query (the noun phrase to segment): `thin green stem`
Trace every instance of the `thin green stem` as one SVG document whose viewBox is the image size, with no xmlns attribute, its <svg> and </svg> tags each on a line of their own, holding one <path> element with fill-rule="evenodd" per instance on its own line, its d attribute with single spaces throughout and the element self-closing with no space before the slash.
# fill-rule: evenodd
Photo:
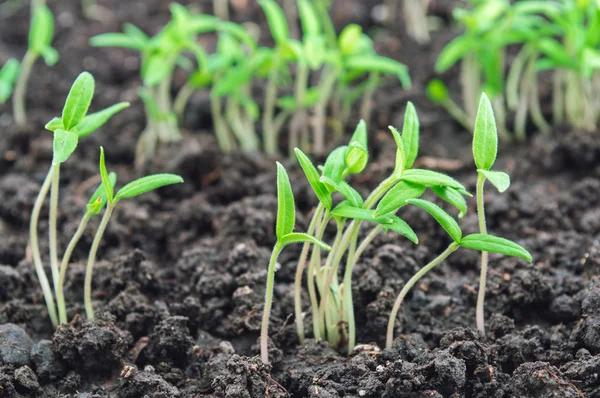
<svg viewBox="0 0 600 398">
<path fill-rule="evenodd" d="M 54 289 L 55 293 L 58 289 L 59 273 L 57 241 L 57 223 L 58 203 L 59 189 L 60 169 L 60 165 L 55 165 L 52 175 L 50 194 L 49 223 L 49 230 L 48 234 L 49 238 L 49 251 L 51 270 Z"/>
<path fill-rule="evenodd" d="M 228 98 L 226 114 L 233 132 L 240 144 L 241 149 L 246 152 L 254 152 L 259 150 L 258 138 L 249 131 L 244 124 L 241 117 L 240 106 L 237 100 L 232 97 Z"/>
<path fill-rule="evenodd" d="M 265 301 L 261 326 L 260 345 L 261 359 L 263 363 L 267 364 L 269 363 L 268 352 L 268 328 L 272 302 L 275 271 L 277 259 L 283 247 L 278 242 L 275 246 L 273 250 L 269 264 L 268 271 L 266 288 Z"/>
<path fill-rule="evenodd" d="M 426 274 L 432 269 L 443 261 L 459 247 L 457 243 L 453 242 L 446 250 L 416 273 L 405 285 L 398 296 L 391 311 L 388 322 L 386 340 L 386 349 L 392 348 L 393 339 L 395 322 L 397 314 L 406 295 L 415 284 Z"/>
<path fill-rule="evenodd" d="M 368 80 L 368 85 L 363 97 L 361 105 L 360 114 L 362 119 L 368 124 L 370 120 L 373 104 L 373 98 L 375 91 L 379 85 L 380 79 L 378 73 L 370 73 Z"/>
<path fill-rule="evenodd" d="M 90 321 L 94 319 L 94 312 L 92 304 L 92 296 L 91 292 L 92 288 L 92 280 L 93 268 L 95 263 L 97 251 L 110 218 L 115 205 L 109 203 L 104 213 L 91 246 L 87 263 L 84 284 L 84 305 L 87 317 Z"/>
<path fill-rule="evenodd" d="M 318 316 L 318 301 L 315 286 L 315 271 L 320 271 L 321 265 L 320 246 L 315 245 L 312 252 L 308 270 L 307 271 L 307 280 L 309 295 L 313 317 L 313 334 L 315 339 L 320 340 L 324 335 L 324 330 L 322 329 L 322 325 Z M 323 215 L 322 221 L 316 226 L 317 231 L 315 235 L 316 239 L 321 240 L 330 218 L 329 217 L 329 213 L 327 210 Z"/>
<path fill-rule="evenodd" d="M 485 292 L 487 272 L 488 262 L 488 252 L 482 251 L 481 262 L 481 269 L 476 309 L 476 318 L 477 328 L 483 333 L 485 332 L 484 319 L 484 310 Z M 477 207 L 477 211 L 480 234 L 487 234 L 487 230 L 485 217 L 484 196 L 484 191 L 485 177 L 479 172 L 476 187 Z"/>
<path fill-rule="evenodd" d="M 441 103 L 441 104 L 452 117 L 468 131 L 472 134 L 473 130 L 473 124 L 468 115 L 463 109 L 461 109 L 452 99 L 448 98 Z"/>
<path fill-rule="evenodd" d="M 25 105 L 27 86 L 30 74 L 33 66 L 38 57 L 38 55 L 29 50 L 28 50 L 24 56 L 20 68 L 18 77 L 15 86 L 13 96 L 13 110 L 15 122 L 20 126 L 26 125 L 27 121 Z"/>
<path fill-rule="evenodd" d="M 508 106 L 511 111 L 515 111 L 519 104 L 519 89 L 520 85 L 519 83 L 522 78 L 523 71 L 525 67 L 527 58 L 529 57 L 529 46 L 524 46 L 519 52 L 512 63 L 510 68 L 506 82 L 506 97 Z"/>
<path fill-rule="evenodd" d="M 306 89 L 308 84 L 309 70 L 307 63 L 300 61 L 298 65 L 295 84 L 294 95 L 297 109 L 294 113 L 290 122 L 290 127 L 288 151 L 288 156 L 293 157 L 294 153 L 294 148 L 299 146 L 299 135 L 300 129 L 307 123 L 307 114 L 303 105 L 305 100 Z"/>
<path fill-rule="evenodd" d="M 300 256 L 295 276 L 295 280 L 294 303 L 297 332 L 300 344 L 303 344 L 305 336 L 301 300 L 302 279 L 306 262 L 311 244 L 310 242 L 305 242 L 303 246 Z M 315 231 L 318 220 L 321 216 L 323 211 L 325 208 L 320 201 L 314 213 L 306 233 L 312 236 Z"/>
<path fill-rule="evenodd" d="M 223 117 L 222 112 L 222 99 L 211 93 L 211 116 L 212 114 L 213 127 L 219 148 L 225 153 L 233 151 L 236 145 Z"/>
<path fill-rule="evenodd" d="M 180 90 L 177 95 L 174 102 L 173 109 L 180 122 L 183 122 L 183 118 L 186 107 L 189 100 L 196 90 L 190 84 L 186 83 Z"/>
<path fill-rule="evenodd" d="M 554 124 L 559 124 L 564 121 L 565 99 L 564 89 L 563 84 L 564 73 L 561 69 L 557 69 L 553 75 L 552 86 L 553 94 L 552 98 L 553 120 Z"/>
<path fill-rule="evenodd" d="M 69 243 L 66 249 L 61 262 L 58 284 L 56 291 L 56 298 L 60 323 L 67 323 L 68 321 L 64 296 L 64 284 L 66 273 L 72 253 L 84 232 L 87 224 L 91 216 L 86 212 L 81 221 L 75 233 Z"/>
<path fill-rule="evenodd" d="M 30 244 L 34 265 L 38 279 L 40 283 L 48 311 L 53 327 L 58 327 L 58 319 L 52 291 L 41 259 L 38 237 L 38 225 L 39 217 L 44 200 L 47 195 L 50 188 L 55 166 L 52 164 L 44 181 L 34 204 L 30 221 Z"/>
<path fill-rule="evenodd" d="M 326 140 L 325 139 L 326 112 L 327 106 L 330 101 L 331 95 L 338 77 L 339 71 L 338 67 L 333 66 L 325 69 L 320 80 L 321 93 L 319 101 L 315 107 L 314 143 L 314 147 L 313 149 L 315 154 L 320 154 L 324 153 Z"/>
<path fill-rule="evenodd" d="M 274 120 L 277 91 L 277 87 L 276 83 L 277 75 L 277 69 L 274 65 L 269 75 L 265 96 L 265 104 L 263 114 L 262 124 L 265 150 L 266 153 L 270 155 L 278 155 L 278 138 L 274 130 Z"/>
</svg>

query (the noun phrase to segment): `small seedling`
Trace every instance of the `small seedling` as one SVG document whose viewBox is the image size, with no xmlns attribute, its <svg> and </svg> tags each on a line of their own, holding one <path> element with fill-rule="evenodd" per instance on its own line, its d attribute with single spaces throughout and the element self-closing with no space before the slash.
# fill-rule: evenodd
<svg viewBox="0 0 600 398">
<path fill-rule="evenodd" d="M 53 66 L 58 60 L 59 54 L 51 45 L 54 33 L 54 18 L 52 13 L 49 8 L 44 5 L 40 5 L 33 8 L 33 16 L 29 33 L 29 46 L 22 61 L 16 82 L 13 95 L 13 112 L 16 123 L 20 126 L 24 126 L 27 122 L 25 106 L 26 91 L 29 78 L 33 65 L 41 55 L 48 66 Z"/>
<path fill-rule="evenodd" d="M 287 173 L 281 164 L 277 162 L 277 186 L 278 206 L 276 224 L 276 231 L 277 241 L 272 252 L 268 268 L 265 302 L 261 327 L 260 347 L 261 353 L 261 358 L 264 363 L 268 363 L 268 326 L 273 295 L 274 280 L 277 258 L 285 246 L 292 243 L 310 242 L 326 250 L 332 250 L 329 246 L 309 234 L 294 232 L 295 220 L 295 206 L 293 194 Z"/>
<path fill-rule="evenodd" d="M 92 75 L 87 72 L 83 72 L 78 76 L 70 90 L 63 109 L 61 117 L 54 117 L 45 127 L 54 133 L 53 148 L 53 160 L 46 178 L 43 183 L 33 208 L 30 223 L 30 243 L 35 269 L 43 291 L 50 318 L 54 326 L 58 326 L 58 319 L 52 292 L 42 263 L 38 240 L 38 224 L 41 208 L 48 193 L 50 190 L 49 231 L 49 240 L 50 262 L 53 283 L 55 292 L 59 292 L 59 272 L 57 242 L 57 224 L 59 181 L 61 164 L 67 161 L 76 148 L 80 138 L 87 136 L 103 125 L 115 114 L 128 107 L 129 103 L 119 103 L 98 112 L 87 115 L 87 112 L 93 97 L 95 84 Z"/>
<path fill-rule="evenodd" d="M 11 58 L 6 63 L 0 70 L 0 103 L 5 103 L 8 99 L 12 93 L 15 82 L 17 80 L 20 66 L 18 60 Z"/>
</svg>

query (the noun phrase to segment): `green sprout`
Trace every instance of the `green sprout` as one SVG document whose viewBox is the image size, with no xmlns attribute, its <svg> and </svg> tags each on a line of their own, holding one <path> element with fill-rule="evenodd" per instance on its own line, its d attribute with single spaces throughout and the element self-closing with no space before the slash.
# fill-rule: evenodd
<svg viewBox="0 0 600 398">
<path fill-rule="evenodd" d="M 41 55 L 48 66 L 53 66 L 58 60 L 59 54 L 51 45 L 54 33 L 54 18 L 52 13 L 49 8 L 44 5 L 40 5 L 33 8 L 33 15 L 29 34 L 28 49 L 23 58 L 14 88 L 13 99 L 13 112 L 16 123 L 20 126 L 24 126 L 27 122 L 25 106 L 26 91 L 29 78 L 33 65 Z"/>
<path fill-rule="evenodd" d="M 15 82 L 18 76 L 20 67 L 19 63 L 16 59 L 10 58 L 0 70 L 0 103 L 5 103 L 8 99 L 12 93 Z"/>
<path fill-rule="evenodd" d="M 97 200 L 99 202 L 92 204 L 94 211 L 98 211 L 102 202 L 106 201 L 106 207 L 101 221 L 98 227 L 89 252 L 84 283 L 84 304 L 87 317 L 89 321 L 94 319 L 94 312 L 91 297 L 93 268 L 95 263 L 97 251 L 113 211 L 118 202 L 123 199 L 132 198 L 162 187 L 183 182 L 183 180 L 180 176 L 172 174 L 156 174 L 140 178 L 129 183 L 124 186 L 115 193 L 114 188 L 114 183 L 117 177 L 111 177 L 106 168 L 103 148 L 101 146 L 100 151 L 100 160 L 99 165 L 103 191 Z"/>
<path fill-rule="evenodd" d="M 130 103 L 119 103 L 100 111 L 88 115 L 87 112 L 93 97 L 95 84 L 92 75 L 87 72 L 83 72 L 78 76 L 70 90 L 63 109 L 61 117 L 55 117 L 45 127 L 54 133 L 53 148 L 53 160 L 48 173 L 43 183 L 33 208 L 30 223 L 30 243 L 34 264 L 53 326 L 58 326 L 58 319 L 52 291 L 45 272 L 41 258 L 38 239 L 38 224 L 40 212 L 45 199 L 50 190 L 49 229 L 50 266 L 55 293 L 62 289 L 59 282 L 59 268 L 57 242 L 57 224 L 59 180 L 61 164 L 67 161 L 76 148 L 80 138 L 87 136 L 103 125 L 115 114 L 128 107 Z M 65 304 L 58 302 L 59 308 Z"/>
<path fill-rule="evenodd" d="M 281 164 L 277 162 L 277 188 L 278 206 L 276 224 L 276 231 L 277 241 L 272 252 L 268 268 L 265 303 L 261 327 L 260 347 L 261 353 L 261 358 L 264 363 L 268 363 L 268 326 L 272 302 L 276 262 L 279 255 L 285 246 L 292 243 L 310 242 L 325 250 L 332 250 L 329 246 L 309 234 L 294 232 L 295 220 L 295 207 L 293 194 L 287 173 Z"/>
<path fill-rule="evenodd" d="M 407 199 L 407 203 L 423 208 L 441 225 L 453 241 L 445 251 L 418 271 L 405 285 L 395 301 L 388 323 L 386 342 L 386 348 L 391 348 L 396 317 L 402 303 L 406 295 L 410 290 L 425 274 L 438 265 L 460 247 L 475 250 L 482 252 L 481 265 L 481 271 L 476 311 L 476 321 L 478 329 L 484 334 L 484 303 L 488 258 L 488 252 L 498 253 L 518 257 L 530 262 L 532 258 L 528 251 L 514 242 L 496 236 L 488 235 L 485 220 L 483 187 L 487 178 L 501 192 L 505 191 L 510 185 L 510 177 L 505 173 L 491 170 L 497 155 L 498 136 L 492 106 L 485 92 L 481 98 L 477 114 L 473 139 L 473 153 L 478 174 L 476 198 L 480 233 L 463 236 L 460 226 L 451 216 L 438 206 L 433 203 L 417 199 Z"/>
</svg>

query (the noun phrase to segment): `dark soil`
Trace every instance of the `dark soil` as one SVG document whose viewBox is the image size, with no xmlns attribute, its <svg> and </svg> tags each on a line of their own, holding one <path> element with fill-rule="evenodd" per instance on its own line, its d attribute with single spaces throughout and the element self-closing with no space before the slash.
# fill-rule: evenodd
<svg viewBox="0 0 600 398">
<path fill-rule="evenodd" d="M 94 302 L 98 320 L 88 323 L 82 317 L 84 263 L 98 220 L 92 220 L 73 256 L 65 289 L 71 323 L 53 332 L 27 249 L 29 213 L 51 158 L 51 136 L 41 126 L 61 110 L 62 101 L 76 75 L 85 68 L 95 74 L 98 90 L 92 107 L 96 110 L 120 100 L 132 100 L 133 106 L 83 142 L 61 172 L 60 245 L 63 249 L 77 226 L 87 197 L 97 184 L 98 145 L 104 145 L 110 169 L 117 170 L 122 182 L 140 175 L 133 168 L 134 144 L 145 121 L 137 95 L 139 58 L 132 51 L 88 48 L 87 40 L 98 32 L 117 31 L 126 20 L 154 33 L 168 19 L 168 1 L 99 1 L 104 10 L 101 22 L 84 20 L 75 1 L 48 1 L 58 20 L 55 44 L 62 58 L 54 69 L 37 62 L 28 90 L 29 127 L 17 129 L 10 116 L 10 106 L 0 107 L 0 391 L 2 397 L 429 397 L 600 397 L 600 167 L 600 137 L 560 127 L 550 137 L 534 134 L 526 145 L 501 147 L 496 168 L 511 173 L 513 184 L 507 193 L 486 192 L 489 231 L 515 240 L 532 251 L 534 263 L 491 255 L 486 311 L 487 336 L 474 331 L 479 254 L 461 250 L 422 280 L 408 297 L 397 323 L 397 337 L 391 350 L 382 349 L 389 310 L 404 282 L 420 267 L 446 247 L 449 242 L 435 222 L 418 209 L 407 209 L 401 216 L 417 230 L 421 242 L 417 247 L 391 233 L 377 237 L 355 269 L 353 290 L 360 346 L 348 357 L 339 355 L 322 342 L 311 340 L 299 347 L 295 333 L 292 286 L 299 247 L 288 247 L 280 259 L 270 328 L 272 365 L 266 366 L 256 356 L 268 259 L 274 240 L 274 214 L 276 209 L 274 160 L 258 155 L 219 155 L 213 138 L 204 94 L 199 94 L 191 104 L 183 144 L 164 148 L 142 173 L 165 171 L 181 174 L 187 182 L 121 204 L 104 238 L 94 276 Z M 447 28 L 433 34 L 433 44 L 423 49 L 406 37 L 400 24 L 392 31 L 375 26 L 368 16 L 375 1 L 338 0 L 334 8 L 336 23 L 360 22 L 373 33 L 378 50 L 409 64 L 415 87 L 406 93 L 393 81 L 378 92 L 375 116 L 370 124 L 372 165 L 352 183 L 365 194 L 391 171 L 395 148 L 385 125 L 401 125 L 406 100 L 416 103 L 422 127 L 420 166 L 444 171 L 462 180 L 473 192 L 476 179 L 468 135 L 424 97 L 423 89 L 432 72 L 437 52 L 454 34 Z M 0 14 L 0 64 L 10 56 L 21 57 L 27 44 L 28 14 L 24 8 L 11 16 Z M 316 200 L 295 162 L 287 163 L 299 211 L 297 230 L 303 230 Z M 237 20 L 265 21 L 255 2 L 233 14 Z M 478 229 L 472 202 L 461 224 L 467 232 Z M 435 14 L 447 21 L 452 5 L 440 0 L 432 5 Z M 40 236 L 46 236 L 46 216 L 42 217 Z M 208 12 L 209 0 L 194 3 Z M 446 78 L 452 85 L 453 71 Z M 205 45 L 215 44 L 208 36 Z"/>
</svg>

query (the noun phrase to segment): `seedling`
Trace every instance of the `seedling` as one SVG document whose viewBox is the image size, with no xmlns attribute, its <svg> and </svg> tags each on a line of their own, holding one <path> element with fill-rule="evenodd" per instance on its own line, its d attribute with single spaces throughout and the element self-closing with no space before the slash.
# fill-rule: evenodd
<svg viewBox="0 0 600 398">
<path fill-rule="evenodd" d="M 268 326 L 272 301 L 275 271 L 276 264 L 278 256 L 286 245 L 293 243 L 310 242 L 325 250 L 330 250 L 332 248 L 309 234 L 294 232 L 295 220 L 295 207 L 293 194 L 287 173 L 281 164 L 277 162 L 277 186 L 278 206 L 276 224 L 276 231 L 277 241 L 272 252 L 271 258 L 269 263 L 266 288 L 265 303 L 261 327 L 260 347 L 261 353 L 261 358 L 264 363 L 268 363 Z"/>
<path fill-rule="evenodd" d="M 115 207 L 120 200 L 128 198 L 132 198 L 159 188 L 165 186 L 184 182 L 180 176 L 171 174 L 156 174 L 140 178 L 129 183 L 124 186 L 115 193 L 113 186 L 116 178 L 111 178 L 106 168 L 103 149 L 101 146 L 100 151 L 100 159 L 99 166 L 102 185 L 106 199 L 106 208 L 92 243 L 88 258 L 84 283 L 84 304 L 88 320 L 94 320 L 94 314 L 91 297 L 93 268 L 95 263 L 97 251 L 113 211 Z M 100 203 L 104 200 L 101 196 Z"/>
<path fill-rule="evenodd" d="M 41 56 L 48 66 L 53 66 L 58 60 L 59 54 L 51 45 L 54 33 L 54 18 L 52 13 L 49 8 L 44 5 L 39 5 L 33 8 L 33 16 L 29 33 L 29 47 L 22 60 L 17 80 L 14 88 L 13 99 L 13 112 L 16 123 L 20 126 L 24 126 L 27 122 L 25 106 L 25 100 L 28 81 L 33 66 L 37 59 Z"/>
<path fill-rule="evenodd" d="M 50 192 L 49 229 L 49 240 L 50 262 L 53 283 L 55 292 L 59 292 L 59 272 L 57 244 L 57 220 L 60 166 L 65 162 L 76 149 L 79 139 L 89 135 L 104 124 L 115 114 L 128 107 L 129 103 L 120 103 L 95 113 L 87 114 L 94 92 L 95 83 L 92 75 L 87 72 L 82 72 L 75 81 L 68 94 L 61 117 L 55 117 L 45 127 L 54 133 L 53 150 L 53 160 L 46 178 L 41 188 L 33 208 L 30 223 L 30 243 L 34 264 L 53 326 L 58 326 L 58 319 L 52 291 L 48 282 L 41 258 L 38 240 L 38 224 L 40 211 L 49 190 Z"/>
<path fill-rule="evenodd" d="M 18 76 L 20 67 L 19 63 L 16 59 L 10 58 L 6 63 L 0 70 L 0 103 L 5 103 L 8 99 L 12 93 L 15 82 Z"/>
</svg>

